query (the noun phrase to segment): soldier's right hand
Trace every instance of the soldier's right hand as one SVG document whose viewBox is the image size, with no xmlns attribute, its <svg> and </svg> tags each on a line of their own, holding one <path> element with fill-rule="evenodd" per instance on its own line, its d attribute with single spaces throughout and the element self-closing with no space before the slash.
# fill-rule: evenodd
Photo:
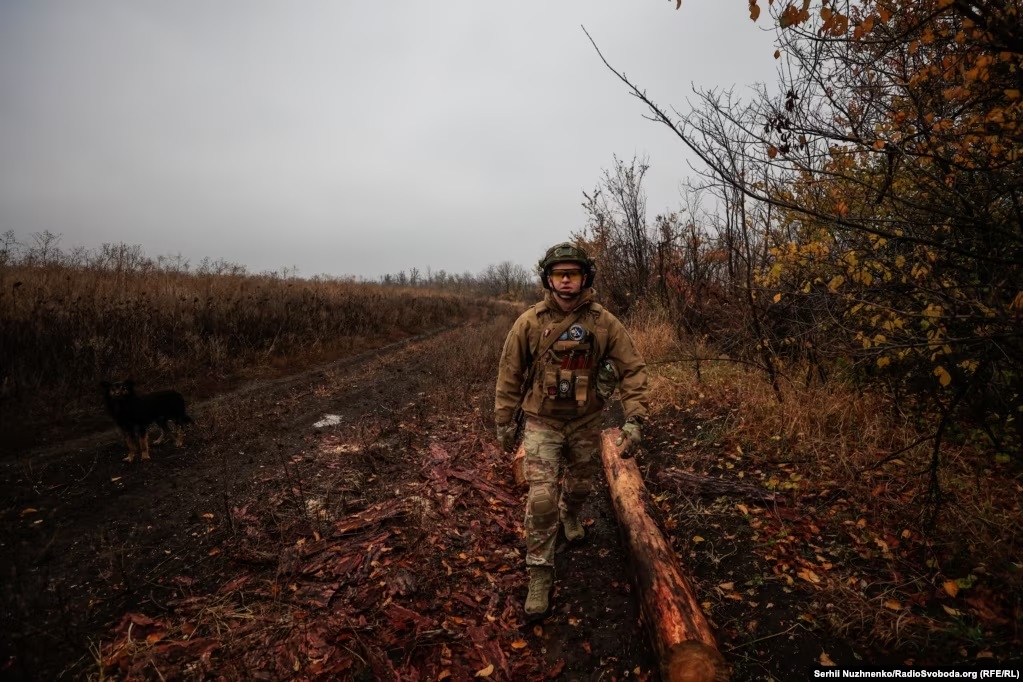
<svg viewBox="0 0 1023 682">
<path fill-rule="evenodd" d="M 637 421 L 629 421 L 625 422 L 615 446 L 622 448 L 619 454 L 622 459 L 628 459 L 633 457 L 642 442 L 642 433 L 640 425 Z"/>
<path fill-rule="evenodd" d="M 517 424 L 513 421 L 502 424 L 496 424 L 496 435 L 498 442 L 503 450 L 509 453 L 513 451 L 515 435 L 516 436 Z"/>
</svg>

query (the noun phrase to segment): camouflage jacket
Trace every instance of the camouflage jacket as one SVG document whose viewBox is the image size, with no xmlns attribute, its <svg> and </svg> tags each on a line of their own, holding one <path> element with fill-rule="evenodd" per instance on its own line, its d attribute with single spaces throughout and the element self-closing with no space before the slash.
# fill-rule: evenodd
<svg viewBox="0 0 1023 682">
<path fill-rule="evenodd" d="M 583 293 L 576 308 L 565 314 L 548 291 L 544 301 L 534 305 L 517 319 L 508 334 L 503 349 L 496 386 L 495 421 L 499 424 L 510 422 L 521 401 L 524 414 L 558 422 L 566 422 L 600 412 L 605 402 L 596 392 L 597 367 L 605 358 L 613 363 L 619 376 L 619 389 L 626 417 L 647 417 L 647 377 L 644 361 L 624 326 L 616 317 L 594 301 L 594 291 L 589 289 Z M 566 316 L 578 317 L 555 341 L 549 335 L 565 322 Z M 529 386 L 523 386 L 534 362 L 538 363 Z M 535 357 L 542 345 L 548 348 L 539 359 Z"/>
</svg>

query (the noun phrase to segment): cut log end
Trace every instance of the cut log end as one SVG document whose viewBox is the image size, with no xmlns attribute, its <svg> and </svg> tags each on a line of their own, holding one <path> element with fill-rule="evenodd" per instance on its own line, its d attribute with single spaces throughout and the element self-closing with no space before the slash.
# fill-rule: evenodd
<svg viewBox="0 0 1023 682">
<path fill-rule="evenodd" d="M 698 641 L 690 640 L 673 645 L 661 663 L 661 678 L 667 682 L 726 682 L 729 678 L 728 666 L 721 654 L 714 648 Z"/>
<path fill-rule="evenodd" d="M 512 468 L 515 484 L 519 487 L 528 487 L 528 486 L 525 476 L 525 453 L 524 446 L 520 445 L 514 456 Z"/>
</svg>

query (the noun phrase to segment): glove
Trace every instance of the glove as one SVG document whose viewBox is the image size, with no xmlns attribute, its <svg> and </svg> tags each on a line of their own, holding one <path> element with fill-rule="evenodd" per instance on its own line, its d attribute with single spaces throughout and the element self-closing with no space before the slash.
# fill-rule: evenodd
<svg viewBox="0 0 1023 682">
<path fill-rule="evenodd" d="M 509 453 L 513 451 L 515 437 L 517 429 L 517 424 L 513 421 L 496 425 L 496 437 L 499 444 L 504 451 Z"/>
<path fill-rule="evenodd" d="M 621 447 L 624 445 L 619 455 L 624 459 L 632 458 L 642 442 L 642 436 L 640 424 L 634 421 L 627 421 L 623 427 L 615 446 Z"/>
</svg>

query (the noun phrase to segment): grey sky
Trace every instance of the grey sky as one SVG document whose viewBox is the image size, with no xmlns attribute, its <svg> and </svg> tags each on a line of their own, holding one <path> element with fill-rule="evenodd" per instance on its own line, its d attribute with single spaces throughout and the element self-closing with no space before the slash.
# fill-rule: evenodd
<svg viewBox="0 0 1023 682">
<path fill-rule="evenodd" d="M 13 228 L 20 238 L 45 229 L 61 234 L 64 247 L 121 241 L 141 244 L 149 255 L 180 252 L 194 261 L 208 255 L 246 264 L 254 271 L 296 265 L 302 274 L 352 274 L 370 277 L 413 267 L 475 272 L 502 259 L 532 265 L 547 246 L 585 225 L 581 191 L 592 189 L 614 157 L 649 156 L 648 207 L 652 214 L 678 205 L 678 182 L 688 174 L 687 155 L 666 128 L 643 119 L 644 109 L 603 65 L 579 26 L 584 24 L 608 59 L 662 104 L 684 107 L 691 85 L 729 87 L 773 80 L 772 36 L 749 20 L 746 0 L 686 0 L 680 12 L 670 1 L 574 0 L 522 3 L 465 0 L 445 3 L 190 1 L 0 1 L 0 232 Z"/>
</svg>

